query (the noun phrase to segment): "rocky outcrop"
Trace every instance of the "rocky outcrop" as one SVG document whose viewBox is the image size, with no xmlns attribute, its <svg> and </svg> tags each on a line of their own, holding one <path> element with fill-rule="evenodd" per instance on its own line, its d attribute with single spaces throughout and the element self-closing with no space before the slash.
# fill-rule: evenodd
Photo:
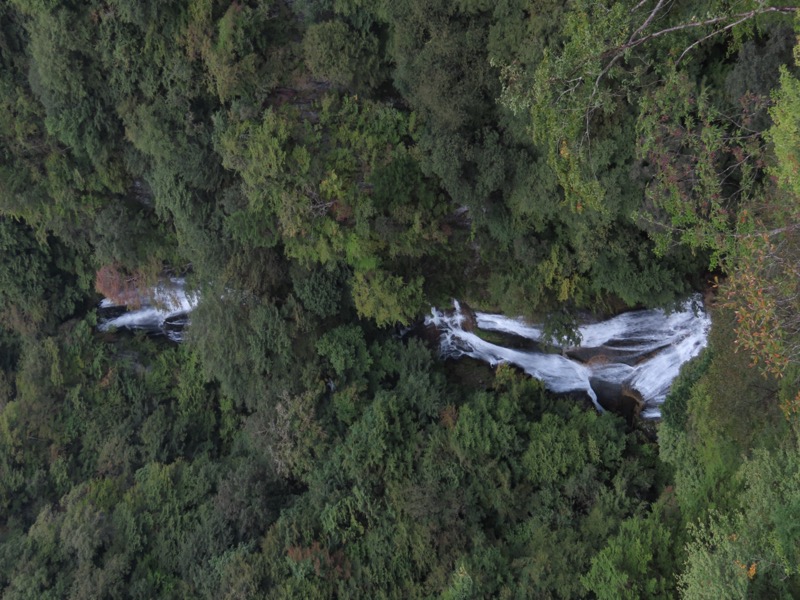
<svg viewBox="0 0 800 600">
<path fill-rule="evenodd" d="M 644 407 L 644 401 L 640 393 L 636 390 L 626 385 L 600 380 L 595 378 L 591 378 L 590 383 L 597 396 L 599 402 L 604 409 L 622 415 L 630 423 L 636 420 Z"/>
</svg>

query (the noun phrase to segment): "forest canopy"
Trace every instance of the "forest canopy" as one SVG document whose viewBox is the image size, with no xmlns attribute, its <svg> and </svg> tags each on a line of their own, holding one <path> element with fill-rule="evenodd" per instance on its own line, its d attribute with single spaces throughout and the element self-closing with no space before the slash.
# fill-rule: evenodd
<svg viewBox="0 0 800 600">
<path fill-rule="evenodd" d="M 0 594 L 5 598 L 788 598 L 800 596 L 800 228 L 800 6 L 772 1 L 552 0 L 139 0 L 0 0 Z M 577 317 L 601 317 L 636 308 L 670 307 L 700 290 L 715 320 L 707 349 L 682 371 L 656 424 L 599 412 L 574 397 L 553 394 L 512 368 L 439 361 L 434 343 L 407 332 L 430 308 L 458 298 L 487 310 L 538 319 L 556 336 L 569 336 Z M 135 333 L 97 331 L 101 295 L 125 300 L 169 277 L 182 277 L 200 299 L 181 345 Z"/>
</svg>

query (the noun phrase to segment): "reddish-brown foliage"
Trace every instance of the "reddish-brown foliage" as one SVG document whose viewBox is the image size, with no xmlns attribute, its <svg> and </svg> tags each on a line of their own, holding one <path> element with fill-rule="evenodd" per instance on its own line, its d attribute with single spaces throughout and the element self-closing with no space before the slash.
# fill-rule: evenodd
<svg viewBox="0 0 800 600">
<path fill-rule="evenodd" d="M 301 562 L 311 560 L 316 576 L 324 576 L 330 579 L 337 578 L 343 578 L 348 579 L 351 575 L 351 569 L 349 561 L 347 561 L 341 548 L 332 553 L 326 549 L 322 548 L 319 541 L 314 541 L 309 547 L 295 546 L 288 547 L 287 553 L 290 559 L 295 562 Z"/>
<path fill-rule="evenodd" d="M 447 429 L 453 429 L 457 423 L 458 417 L 458 408 L 451 404 L 449 404 L 440 411 L 440 421 L 441 425 Z"/>
<path fill-rule="evenodd" d="M 135 308 L 141 306 L 143 299 L 140 292 L 144 287 L 144 275 L 140 273 L 130 274 L 118 265 L 110 264 L 102 267 L 97 271 L 95 281 L 95 289 L 116 304 Z"/>
</svg>

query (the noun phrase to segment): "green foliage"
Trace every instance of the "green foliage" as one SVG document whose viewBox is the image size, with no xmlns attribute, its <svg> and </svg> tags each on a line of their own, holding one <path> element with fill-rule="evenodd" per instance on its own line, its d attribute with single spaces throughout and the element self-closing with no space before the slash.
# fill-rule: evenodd
<svg viewBox="0 0 800 600">
<path fill-rule="evenodd" d="M 119 0 L 0 2 L 0 594 L 5 598 L 282 598 L 661 597 L 798 597 L 798 540 L 797 373 L 797 147 L 799 83 L 789 59 L 793 36 L 784 20 L 795 9 L 761 4 L 488 0 L 307 1 Z M 477 306 L 542 317 L 548 333 L 569 334 L 580 308 L 598 313 L 669 302 L 702 280 L 709 265 L 724 268 L 709 348 L 676 382 L 658 428 L 659 447 L 615 416 L 587 411 L 501 364 L 496 371 L 441 367 L 422 341 L 386 326 L 415 323 L 430 305 L 465 296 Z M 185 344 L 97 330 L 90 283 L 110 265 L 120 273 L 184 274 L 201 292 Z M 763 379 L 750 365 L 754 355 L 772 378 Z"/>
<path fill-rule="evenodd" d="M 638 151 L 657 169 L 657 180 L 648 192 L 655 211 L 665 211 L 671 220 L 666 224 L 655 222 L 654 230 L 659 252 L 666 252 L 676 235 L 684 245 L 711 251 L 710 267 L 716 269 L 733 250 L 734 239 L 730 234 L 735 225 L 735 216 L 752 196 L 759 173 L 760 141 L 757 136 L 749 135 L 752 124 L 746 113 L 757 107 L 761 99 L 750 97 L 739 99 L 742 104 L 742 125 L 738 128 L 731 126 L 731 117 L 723 113 L 707 87 L 695 85 L 686 73 L 671 72 L 658 92 L 642 101 L 642 114 L 639 121 L 642 142 Z"/>
<path fill-rule="evenodd" d="M 692 388 L 707 371 L 712 360 L 713 355 L 711 349 L 705 349 L 700 355 L 683 366 L 678 377 L 672 384 L 667 399 L 662 408 L 662 424 L 679 429 L 685 429 L 690 413 L 688 406 L 689 397 L 692 392 Z"/>
<path fill-rule="evenodd" d="M 507 370 L 498 373 L 494 390 L 454 399 L 428 364 L 429 354 L 416 343 L 405 346 L 393 342 L 384 344 L 373 370 L 391 369 L 396 375 L 383 381 L 364 411 L 311 473 L 308 492 L 277 522 L 275 532 L 266 538 L 264 548 L 279 598 L 302 589 L 310 597 L 341 593 L 353 596 L 417 597 L 427 589 L 451 598 L 467 592 L 482 596 L 505 596 L 522 587 L 534 594 L 581 595 L 583 591 L 573 574 L 588 569 L 592 551 L 623 518 L 619 513 L 637 504 L 635 492 L 650 484 L 648 475 L 635 480 L 616 474 L 620 460 L 631 460 L 631 472 L 647 466 L 632 455 L 617 418 L 582 412 L 543 393 L 541 386 Z M 573 469 L 547 481 L 529 482 L 526 450 L 543 435 L 562 438 L 574 426 L 585 450 L 577 453 Z M 546 407 L 562 416 L 538 413 Z M 365 556 L 370 556 L 370 569 L 361 566 Z M 556 535 L 561 541 L 557 549 L 553 542 Z M 278 557 L 289 555 L 289 565 Z M 571 551 L 563 553 L 565 539 Z"/>
<path fill-rule="evenodd" d="M 687 570 L 680 576 L 679 585 L 684 596 L 694 598 L 742 597 L 747 596 L 749 564 L 740 562 L 736 541 L 736 534 L 732 532 L 728 519 L 715 521 L 709 526 L 700 524 L 692 531 L 693 541 L 688 547 Z"/>
<path fill-rule="evenodd" d="M 594 414 L 589 417 L 576 417 L 568 425 L 563 419 L 553 415 L 544 415 L 540 423 L 535 424 L 531 430 L 532 441 L 523 458 L 526 475 L 532 482 L 539 485 L 553 483 L 563 478 L 573 476 L 588 464 L 599 463 L 609 466 L 617 464 L 620 459 L 623 442 L 609 420 L 597 420 Z"/>
<path fill-rule="evenodd" d="M 417 0 L 406 0 L 390 4 L 392 30 L 391 47 L 396 66 L 394 77 L 395 85 L 431 123 L 433 131 L 448 132 L 475 125 L 487 109 L 486 101 L 494 95 L 497 85 L 494 69 L 489 65 L 486 55 L 486 30 L 480 17 L 474 17 L 444 1 L 428 2 Z"/>
<path fill-rule="evenodd" d="M 733 480 L 747 453 L 756 447 L 770 446 L 785 435 L 784 420 L 774 396 L 776 389 L 775 383 L 764 379 L 750 367 L 750 357 L 743 351 L 736 352 L 731 314 L 726 310 L 713 311 L 714 323 L 706 355 L 687 367 L 665 405 L 666 418 L 659 431 L 660 452 L 663 460 L 675 468 L 676 495 L 687 522 L 702 519 L 709 509 L 729 510 L 737 504 L 737 490 Z M 677 417 L 680 410 L 684 417 Z"/>
<path fill-rule="evenodd" d="M 317 350 L 320 355 L 328 359 L 338 377 L 352 381 L 357 380 L 369 370 L 371 363 L 362 329 L 355 325 L 338 327 L 323 335 L 316 344 Z"/>
<path fill-rule="evenodd" d="M 333 270 L 320 268 L 307 273 L 298 269 L 297 275 L 293 280 L 294 290 L 304 307 L 318 316 L 323 318 L 332 316 L 339 311 L 342 293 L 342 273 Z"/>
<path fill-rule="evenodd" d="M 285 304 L 279 308 L 275 304 L 232 292 L 218 295 L 216 300 L 212 299 L 213 290 L 209 290 L 208 296 L 193 313 L 193 320 L 189 343 L 198 349 L 207 378 L 219 381 L 225 394 L 238 407 L 247 406 L 250 410 L 262 405 L 273 405 L 284 390 L 300 391 L 306 380 L 295 377 L 303 366 L 294 360 L 309 344 L 313 349 L 313 343 L 299 335 L 306 322 L 300 306 Z"/>
<path fill-rule="evenodd" d="M 757 597 L 790 598 L 795 596 L 800 588 L 800 579 L 797 567 L 798 550 L 796 524 L 798 489 L 798 459 L 796 441 L 791 441 L 787 447 L 772 452 L 761 450 L 739 470 L 738 483 L 743 486 L 740 510 L 727 514 L 713 514 L 709 523 L 691 528 L 691 540 L 687 546 L 688 553 L 685 569 L 679 580 L 679 588 L 686 597 L 707 598 L 724 596 L 731 597 Z"/>
<path fill-rule="evenodd" d="M 49 329 L 74 313 L 86 299 L 89 292 L 91 275 L 85 257 L 66 247 L 56 238 L 37 242 L 31 229 L 23 222 L 18 222 L 7 218 L 0 218 L 0 251 L 3 257 L 0 266 L 0 317 L 5 327 L 26 335 L 32 334 L 40 328 Z"/>
<path fill-rule="evenodd" d="M 781 70 L 780 88 L 776 91 L 775 104 L 771 112 L 774 124 L 770 132 L 770 139 L 774 145 L 777 163 L 773 172 L 781 184 L 789 189 L 795 197 L 800 197 L 800 188 L 798 182 L 798 166 L 800 159 L 797 153 L 797 142 L 800 135 L 800 81 L 791 75 L 784 65 Z"/>
<path fill-rule="evenodd" d="M 32 61 L 31 85 L 46 110 L 45 124 L 47 131 L 75 153 L 78 158 L 88 159 L 100 177 L 102 184 L 116 191 L 121 191 L 121 166 L 119 162 L 117 145 L 122 136 L 122 129 L 118 118 L 113 112 L 109 88 L 103 85 L 103 75 L 96 61 L 85 61 L 86 52 L 96 44 L 96 32 L 90 25 L 87 12 L 65 8 L 48 11 L 28 7 L 32 17 L 27 23 L 30 36 L 30 49 Z"/>
<path fill-rule="evenodd" d="M 422 294 L 422 277 L 417 277 L 409 282 L 404 282 L 402 278 L 389 275 L 383 271 L 375 271 L 367 273 L 356 272 L 352 282 L 352 290 L 354 303 L 360 316 L 373 319 L 380 327 L 397 323 L 408 324 L 423 309 Z"/>
<path fill-rule="evenodd" d="M 304 35 L 303 45 L 306 63 L 314 76 L 323 78 L 337 84 L 357 89 L 377 87 L 383 78 L 378 39 L 369 32 L 361 33 L 352 30 L 342 21 L 335 20 L 311 25 Z"/>
<path fill-rule="evenodd" d="M 633 599 L 645 597 L 650 598 L 672 598 L 675 594 L 673 548 L 670 530 L 663 521 L 664 509 L 662 504 L 656 504 L 653 512 L 644 517 L 635 516 L 623 521 L 618 532 L 592 560 L 592 568 L 582 579 L 583 584 L 601 600 L 619 598 Z"/>
</svg>

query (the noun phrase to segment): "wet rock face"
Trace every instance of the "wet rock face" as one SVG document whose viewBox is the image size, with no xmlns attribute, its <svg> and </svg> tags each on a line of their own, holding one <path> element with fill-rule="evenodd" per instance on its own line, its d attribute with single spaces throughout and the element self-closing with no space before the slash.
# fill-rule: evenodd
<svg viewBox="0 0 800 600">
<path fill-rule="evenodd" d="M 420 322 L 414 325 L 409 332 L 412 336 L 420 338 L 432 349 L 434 349 L 438 347 L 441 335 L 440 330 L 434 325 Z"/>
<path fill-rule="evenodd" d="M 98 308 L 101 319 L 98 329 L 102 331 L 113 331 L 118 330 L 141 331 L 153 336 L 165 336 L 171 340 L 178 342 L 182 340 L 182 332 L 189 322 L 189 315 L 198 303 L 198 296 L 185 288 L 185 281 L 181 278 L 164 278 L 151 288 L 136 293 L 138 298 L 148 300 L 133 306 L 118 305 L 114 299 L 104 299 Z"/>
<path fill-rule="evenodd" d="M 608 409 L 612 404 L 616 403 L 618 398 L 621 396 L 623 387 L 621 383 L 607 381 L 594 378 L 590 378 L 590 384 L 593 390 L 594 390 L 601 405 Z"/>
<path fill-rule="evenodd" d="M 605 345 L 598 347 L 576 347 L 566 350 L 565 353 L 568 357 L 589 365 L 602 364 L 610 362 L 626 364 L 632 366 L 642 362 L 661 351 L 669 345 L 658 347 L 644 354 L 624 347 L 615 347 L 612 345 Z"/>
<path fill-rule="evenodd" d="M 437 326 L 427 320 L 412 328 L 411 333 L 420 337 L 433 348 L 436 348 L 439 344 L 442 332 Z M 444 312 L 447 318 L 451 318 L 458 313 L 460 320 L 460 329 L 466 332 L 472 332 L 476 327 L 476 321 L 475 312 L 465 303 L 460 303 L 460 311 L 454 309 Z"/>
<path fill-rule="evenodd" d="M 104 307 L 97 308 L 97 314 L 101 320 L 108 320 L 115 319 L 125 314 L 128 310 L 126 306 L 108 306 Z"/>
<path fill-rule="evenodd" d="M 597 396 L 599 402 L 604 409 L 622 415 L 629 423 L 638 418 L 645 404 L 643 399 L 640 393 L 628 385 L 594 378 L 590 378 L 590 383 Z"/>
<path fill-rule="evenodd" d="M 464 302 L 460 304 L 462 318 L 461 327 L 463 331 L 470 332 L 474 331 L 477 322 L 475 312 L 471 307 Z"/>
</svg>

